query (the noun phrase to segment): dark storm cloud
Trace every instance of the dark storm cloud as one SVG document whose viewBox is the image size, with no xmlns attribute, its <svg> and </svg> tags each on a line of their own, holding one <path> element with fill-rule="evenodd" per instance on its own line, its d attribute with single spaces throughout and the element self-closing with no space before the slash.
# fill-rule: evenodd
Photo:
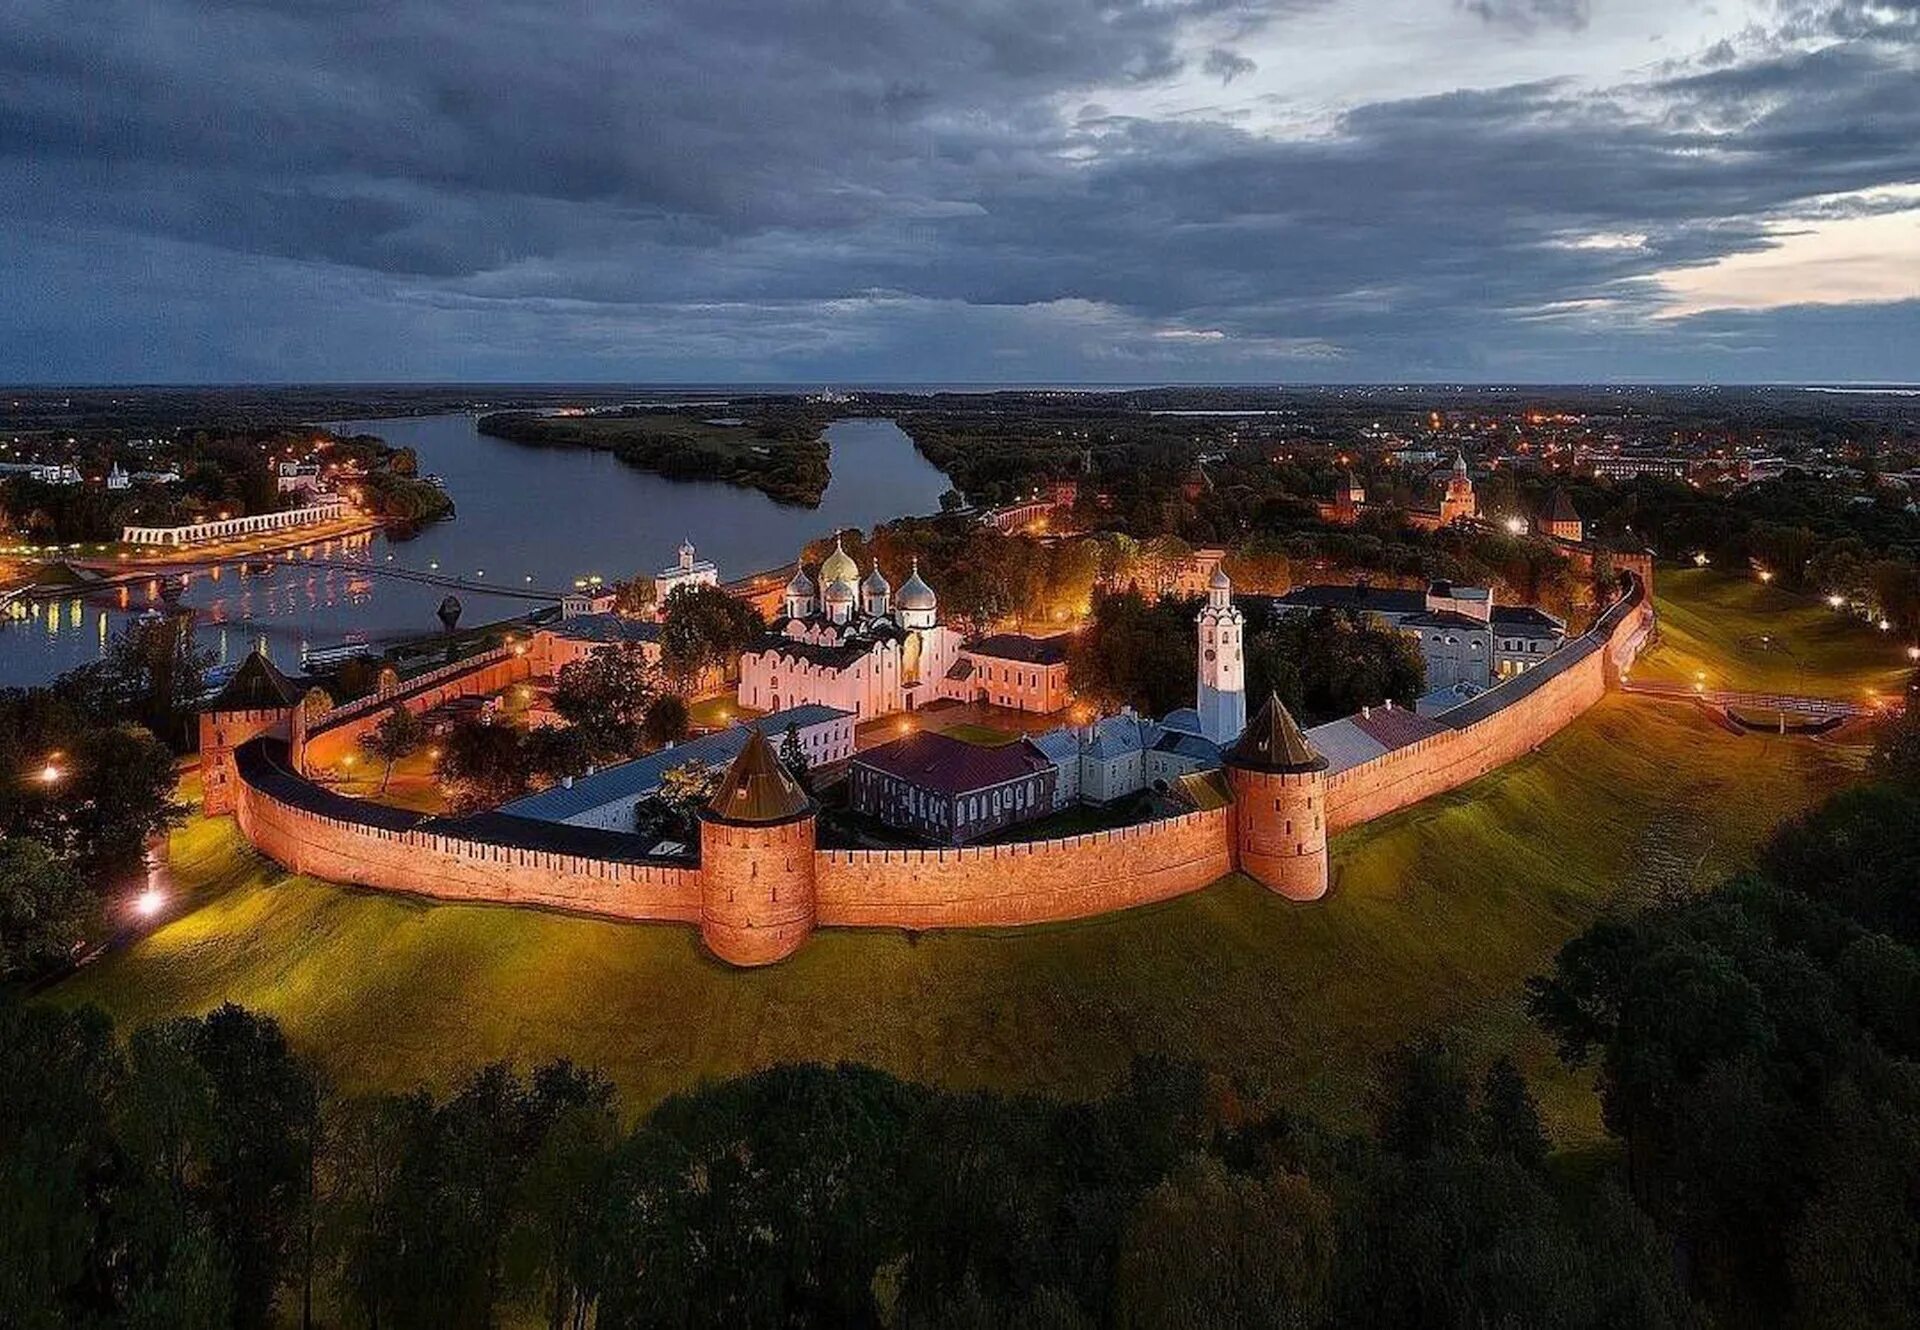
<svg viewBox="0 0 1920 1330">
<path fill-rule="evenodd" d="M 1158 378 L 1213 364 L 1227 377 L 1281 365 L 1338 378 L 1517 372 L 1605 348 L 1619 366 L 1653 350 L 1718 355 L 1764 336 L 1764 315 L 1724 325 L 1652 323 L 1654 273 L 1764 245 L 1771 217 L 1808 215 L 1810 198 L 1920 180 L 1920 6 L 1894 2 L 1786 5 L 1773 27 L 1658 78 L 1600 92 L 1552 81 L 1365 104 L 1315 136 L 1275 138 L 1203 111 L 1164 120 L 1115 114 L 1097 103 L 1165 86 L 1190 64 L 1217 89 L 1256 72 L 1239 46 L 1306 0 L 861 0 L 341 4 L 15 1 L 0 19 L 0 235 L 29 290 L 13 326 L 34 330 L 0 372 L 87 361 L 75 317 L 137 325 L 145 309 L 166 304 L 184 337 L 100 328 L 96 365 L 169 352 L 184 373 L 339 373 L 368 374 L 357 355 L 394 357 L 393 372 L 646 376 L 652 363 L 732 375 L 886 377 L 1064 377 L 1092 362 Z M 1579 27 L 1585 0 L 1468 0 L 1462 9 L 1510 30 Z"/>
</svg>

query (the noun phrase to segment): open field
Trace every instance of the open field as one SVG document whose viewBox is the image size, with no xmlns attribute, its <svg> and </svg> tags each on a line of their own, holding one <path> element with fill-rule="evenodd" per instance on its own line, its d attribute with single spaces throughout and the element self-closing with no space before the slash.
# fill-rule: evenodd
<svg viewBox="0 0 1920 1330">
<path fill-rule="evenodd" d="M 1734 737 L 1684 708 L 1613 696 L 1539 752 L 1478 783 L 1338 838 L 1333 895 L 1314 906 L 1292 905 L 1237 877 L 1176 902 L 1073 925 L 913 936 L 895 931 L 821 931 L 787 964 L 736 972 L 705 956 L 691 928 L 614 924 L 506 908 L 431 905 L 289 877 L 239 842 L 226 822 L 195 822 L 176 836 L 175 871 L 202 907 L 54 989 L 56 1001 L 102 1003 L 125 1024 L 209 1008 L 226 999 L 269 1012 L 348 1090 L 447 1084 L 484 1059 L 536 1060 L 562 1054 L 608 1069 L 635 1112 L 676 1089 L 780 1060 L 857 1058 L 906 1076 L 952 1085 L 1083 1093 L 1103 1088 L 1137 1052 L 1194 1057 L 1241 1078 L 1257 1095 L 1350 1121 L 1364 1111 L 1377 1055 L 1417 1031 L 1453 1028 L 1479 1054 L 1517 1045 L 1560 1140 L 1576 1145 L 1598 1137 L 1597 1106 L 1583 1078 L 1561 1072 L 1520 1008 L 1520 983 L 1547 965 L 1558 945 L 1612 903 L 1632 903 L 1670 885 L 1701 887 L 1741 862 L 1776 820 L 1825 796 L 1859 767 L 1858 750 L 1764 736 Z"/>
<path fill-rule="evenodd" d="M 1818 598 L 1783 591 L 1750 578 L 1727 575 L 1712 569 L 1663 569 L 1655 579 L 1661 643 L 1634 667 L 1635 679 L 1693 683 L 1703 671 L 1707 688 L 1862 699 L 1866 693 L 1898 694 L 1912 668 L 1903 643 L 1874 629 L 1858 617 L 1836 611 Z"/>
</svg>

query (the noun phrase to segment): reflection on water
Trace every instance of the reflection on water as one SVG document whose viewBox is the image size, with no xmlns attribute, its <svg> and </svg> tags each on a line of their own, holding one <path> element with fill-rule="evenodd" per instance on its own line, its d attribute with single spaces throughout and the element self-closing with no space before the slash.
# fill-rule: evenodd
<svg viewBox="0 0 1920 1330">
<path fill-rule="evenodd" d="M 482 436 L 465 415 L 332 423 L 339 433 L 377 433 L 395 445 L 415 447 L 423 470 L 440 474 L 456 502 L 459 516 L 402 541 L 376 534 L 313 544 L 236 566 L 189 572 L 178 600 L 195 612 L 197 641 L 222 663 L 238 660 L 260 637 L 283 668 L 298 668 L 302 649 L 362 639 L 377 643 L 439 630 L 435 613 L 448 588 L 384 575 L 398 569 L 460 578 L 463 625 L 514 617 L 548 602 L 524 598 L 527 590 L 560 590 L 586 574 L 618 579 L 671 564 L 681 538 L 690 538 L 732 578 L 791 560 L 801 544 L 835 528 L 867 527 L 897 515 L 935 511 L 948 482 L 889 420 L 845 420 L 830 426 L 833 479 L 818 510 L 782 507 L 756 492 L 713 483 L 671 481 L 636 471 L 604 453 L 535 449 Z M 134 617 L 162 604 L 160 579 L 18 608 L 21 616 L 0 624 L 0 684 L 40 682 L 101 655 L 108 641 Z"/>
</svg>

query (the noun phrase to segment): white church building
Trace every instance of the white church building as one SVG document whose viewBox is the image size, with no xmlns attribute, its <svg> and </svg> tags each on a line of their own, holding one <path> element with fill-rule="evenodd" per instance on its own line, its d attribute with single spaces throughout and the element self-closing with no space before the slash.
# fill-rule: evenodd
<svg viewBox="0 0 1920 1330">
<path fill-rule="evenodd" d="M 906 582 L 895 592 L 876 564 L 864 578 L 838 539 L 834 550 L 820 566 L 818 585 L 799 567 L 784 594 L 783 613 L 760 644 L 742 655 L 737 697 L 741 707 L 772 712 L 812 703 L 840 709 L 862 721 L 910 710 L 940 696 L 948 673 L 960 658 L 961 634 L 939 622 L 936 593 L 920 578 L 916 561 Z"/>
</svg>

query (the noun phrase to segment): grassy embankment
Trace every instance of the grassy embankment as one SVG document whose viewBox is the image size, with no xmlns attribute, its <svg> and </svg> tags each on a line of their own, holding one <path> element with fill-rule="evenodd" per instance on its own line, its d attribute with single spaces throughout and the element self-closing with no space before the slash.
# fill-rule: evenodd
<svg viewBox="0 0 1920 1330">
<path fill-rule="evenodd" d="M 816 507 L 830 481 L 829 446 L 821 433 L 821 422 L 801 415 L 773 415 L 731 424 L 682 413 L 658 412 L 582 417 L 556 417 L 524 412 L 503 412 L 480 417 L 476 427 L 483 433 L 535 446 L 585 447 L 611 451 L 626 464 L 675 479 L 712 480 L 760 490 L 779 503 Z"/>
<path fill-rule="evenodd" d="M 201 907 L 54 990 L 58 1001 L 99 1001 L 127 1025 L 232 1000 L 271 1013 L 347 1090 L 446 1084 L 483 1059 L 536 1060 L 562 1054 L 607 1068 L 636 1112 L 679 1088 L 781 1060 L 852 1058 L 940 1084 L 1081 1093 L 1104 1087 L 1136 1052 L 1196 1057 L 1243 1079 L 1264 1097 L 1350 1121 L 1364 1111 L 1376 1058 L 1420 1030 L 1456 1028 L 1476 1053 L 1517 1048 L 1561 1140 L 1578 1144 L 1598 1137 L 1597 1106 L 1583 1079 L 1561 1071 L 1521 1010 L 1521 983 L 1594 916 L 1671 884 L 1702 887 L 1742 861 L 1777 820 L 1818 800 L 1857 767 L 1858 753 L 1805 741 L 1729 735 L 1682 708 L 1614 697 L 1537 753 L 1472 786 L 1337 838 L 1334 893 L 1316 906 L 1294 906 L 1237 877 L 1180 901 L 1068 926 L 912 936 L 892 931 L 822 931 L 791 961 L 762 971 L 732 971 L 705 956 L 691 928 L 615 924 L 505 908 L 430 905 L 288 876 L 238 842 L 227 822 L 195 822 L 176 836 L 175 869 Z"/>
<path fill-rule="evenodd" d="M 1712 569 L 1663 569 L 1655 579 L 1661 643 L 1635 666 L 1634 679 L 1691 684 L 1702 674 L 1709 689 L 1840 697 L 1859 700 L 1869 693 L 1898 694 L 1912 668 L 1903 643 L 1875 629 L 1856 616 L 1834 610 L 1819 598 L 1787 592 L 1750 578 L 1729 576 Z"/>
</svg>

